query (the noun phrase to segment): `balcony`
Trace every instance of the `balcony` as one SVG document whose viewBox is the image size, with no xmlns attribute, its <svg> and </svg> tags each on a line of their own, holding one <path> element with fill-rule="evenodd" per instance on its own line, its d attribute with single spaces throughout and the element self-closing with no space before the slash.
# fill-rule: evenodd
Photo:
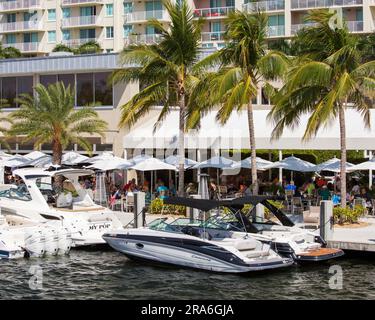
<svg viewBox="0 0 375 320">
<path fill-rule="evenodd" d="M 350 32 L 363 32 L 363 21 L 346 21 L 347 26 Z"/>
<path fill-rule="evenodd" d="M 77 39 L 72 39 L 62 40 L 62 43 L 70 47 L 77 47 L 88 42 L 97 41 L 97 39 L 95 38 L 75 38 Z"/>
<path fill-rule="evenodd" d="M 312 27 L 316 25 L 316 23 L 303 23 L 299 24 L 292 24 L 291 27 L 291 34 L 293 35 L 297 34 L 297 32 L 304 28 L 308 27 Z"/>
<path fill-rule="evenodd" d="M 128 23 L 136 23 L 145 22 L 151 19 L 156 19 L 164 21 L 170 21 L 170 18 L 166 10 L 157 10 L 153 11 L 138 11 L 130 13 L 125 14 L 125 22 Z"/>
<path fill-rule="evenodd" d="M 0 4 L 0 11 L 2 12 L 23 11 L 27 11 L 31 9 L 37 9 L 41 8 L 41 1 L 39 0 L 16 0 L 12 1 L 1 1 Z"/>
<path fill-rule="evenodd" d="M 61 3 L 61 5 L 62 7 L 86 5 L 99 5 L 103 4 L 103 0 L 62 0 Z"/>
<path fill-rule="evenodd" d="M 5 33 L 10 32 L 10 33 L 17 32 L 22 32 L 35 31 L 42 30 L 42 22 L 37 20 L 38 21 L 31 20 L 29 21 L 23 21 L 8 23 L 0 23 L 0 31 L 1 33 Z"/>
<path fill-rule="evenodd" d="M 27 43 L 17 43 L 3 44 L 3 47 L 13 47 L 17 49 L 23 53 L 26 53 L 39 52 L 38 47 L 39 49 L 39 42 L 31 42 Z"/>
<path fill-rule="evenodd" d="M 201 35 L 201 42 L 223 42 L 224 40 L 224 31 L 220 31 L 218 32 L 202 32 Z"/>
<path fill-rule="evenodd" d="M 146 45 L 156 44 L 160 42 L 161 40 L 161 35 L 159 34 L 131 34 L 124 38 L 125 44 L 125 45 L 142 44 L 148 44 Z"/>
<path fill-rule="evenodd" d="M 94 26 L 98 25 L 99 17 L 100 16 L 74 16 L 76 17 L 63 18 L 62 21 L 62 28 L 71 28 L 89 26 Z"/>
<path fill-rule="evenodd" d="M 304 9 L 317 8 L 332 7 L 336 6 L 340 7 L 347 6 L 360 6 L 363 4 L 363 0 L 292 0 L 291 3 L 291 9 Z"/>
<path fill-rule="evenodd" d="M 202 17 L 207 19 L 210 18 L 224 17 L 228 15 L 229 13 L 234 11 L 235 9 L 235 7 L 217 7 L 213 8 L 198 8 L 193 11 L 194 17 L 198 18 Z"/>
<path fill-rule="evenodd" d="M 246 4 L 243 5 L 243 10 L 246 11 L 251 12 L 262 11 L 266 12 L 275 11 L 281 11 L 285 9 L 285 4 L 284 0 L 276 0 L 274 1 L 268 1 L 250 2 Z"/>
<path fill-rule="evenodd" d="M 285 35 L 285 26 L 281 25 L 279 26 L 268 26 L 267 29 L 267 36 L 271 38 L 278 37 L 286 36 Z"/>
</svg>

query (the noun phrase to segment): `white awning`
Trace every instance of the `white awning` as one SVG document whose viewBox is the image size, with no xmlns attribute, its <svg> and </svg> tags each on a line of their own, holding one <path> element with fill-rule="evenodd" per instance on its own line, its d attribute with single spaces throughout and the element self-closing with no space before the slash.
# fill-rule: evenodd
<svg viewBox="0 0 375 320">
<path fill-rule="evenodd" d="M 305 142 L 301 141 L 308 120 L 308 116 L 301 117 L 299 126 L 293 129 L 286 129 L 281 139 L 270 142 L 273 125 L 266 118 L 270 110 L 254 110 L 254 116 L 256 143 L 258 149 L 294 149 L 339 150 L 340 148 L 338 120 L 333 121 L 330 126 L 321 129 L 315 138 Z M 188 132 L 185 137 L 185 146 L 189 149 L 249 149 L 249 138 L 246 112 L 234 113 L 223 127 L 215 119 L 216 111 L 207 114 L 201 121 L 201 129 Z M 153 129 L 160 110 L 154 109 L 138 122 L 123 137 L 123 148 L 150 149 L 177 148 L 178 143 L 178 109 L 170 112 L 158 130 L 154 134 Z M 375 111 L 371 111 L 371 129 L 365 128 L 361 115 L 354 110 L 346 110 L 347 150 L 375 150 Z"/>
</svg>

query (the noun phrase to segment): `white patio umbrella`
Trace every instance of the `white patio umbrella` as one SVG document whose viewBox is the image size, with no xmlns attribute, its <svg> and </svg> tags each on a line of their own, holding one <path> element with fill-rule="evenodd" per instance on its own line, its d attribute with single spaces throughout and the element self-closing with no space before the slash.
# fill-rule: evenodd
<svg viewBox="0 0 375 320">
<path fill-rule="evenodd" d="M 322 163 L 317 165 L 312 168 L 313 171 L 318 172 L 323 171 L 340 172 L 340 159 L 339 159 L 335 157 L 333 158 L 328 160 Z M 348 162 L 346 162 L 346 166 L 347 170 L 354 166 L 354 165 Z"/>
<path fill-rule="evenodd" d="M 293 171 L 306 172 L 312 172 L 315 165 L 309 162 L 293 156 L 291 156 L 279 161 L 278 161 L 271 165 L 266 168 L 268 169 L 275 168 L 279 168 L 292 171 L 291 172 L 291 180 L 293 180 Z"/>
<path fill-rule="evenodd" d="M 30 160 L 30 159 L 23 157 L 25 156 L 17 155 L 13 155 L 13 156 L 7 159 L 0 161 L 0 166 L 6 167 L 10 167 L 12 168 L 21 166 L 26 164 L 31 161 Z"/>
<path fill-rule="evenodd" d="M 145 154 L 143 155 L 138 155 L 128 160 L 129 161 L 134 163 L 135 164 L 142 162 L 153 157 L 150 156 Z"/>
<path fill-rule="evenodd" d="M 191 169 L 213 168 L 217 168 L 217 183 L 219 186 L 219 169 L 229 169 L 236 163 L 232 160 L 221 156 L 215 156 L 205 161 L 199 163 L 190 168 Z"/>
<path fill-rule="evenodd" d="M 171 155 L 164 159 L 164 162 L 172 165 L 178 168 L 179 164 L 179 157 L 175 155 Z M 184 168 L 186 169 L 191 167 L 197 164 L 198 164 L 198 162 L 188 158 L 184 158 Z"/>
<path fill-rule="evenodd" d="M 273 165 L 273 162 L 263 159 L 259 157 L 256 157 L 256 164 L 257 170 L 266 170 L 269 166 Z M 239 162 L 235 162 L 232 166 L 232 169 L 243 168 L 251 169 L 251 157 L 249 157 Z"/>
<path fill-rule="evenodd" d="M 375 170 L 375 158 L 372 158 L 371 160 L 355 165 L 354 165 L 347 170 L 350 171 L 356 171 L 365 170 L 369 170 L 369 188 L 373 187 L 372 186 L 372 171 Z"/>
<path fill-rule="evenodd" d="M 44 153 L 40 151 L 33 151 L 25 155 L 24 156 L 24 157 L 30 160 L 35 160 L 43 157 L 47 155 L 47 154 Z"/>
<path fill-rule="evenodd" d="M 103 152 L 102 154 L 92 157 L 88 159 L 85 159 L 85 162 L 91 163 L 95 163 L 93 162 L 98 161 L 112 159 L 114 158 L 114 156 L 112 152 Z"/>
<path fill-rule="evenodd" d="M 32 160 L 31 160 L 24 165 L 30 166 L 39 167 L 48 167 L 52 165 L 52 156 L 49 155 L 45 155 L 45 156 Z"/>
<path fill-rule="evenodd" d="M 169 170 L 176 170 L 176 167 L 172 165 L 153 157 L 148 157 L 148 158 L 135 164 L 129 168 L 135 170 L 144 172 L 147 171 Z M 151 174 L 151 193 L 153 189 L 153 174 Z"/>
<path fill-rule="evenodd" d="M 92 165 L 88 166 L 88 168 L 90 168 L 97 169 L 102 171 L 119 170 L 123 170 L 128 168 L 132 166 L 134 164 L 133 163 L 127 160 L 117 157 L 113 157 L 113 159 L 95 161 Z"/>
<path fill-rule="evenodd" d="M 90 158 L 73 151 L 70 151 L 62 155 L 62 163 L 66 165 L 75 165 L 81 163 L 88 162 L 88 161 Z"/>
</svg>

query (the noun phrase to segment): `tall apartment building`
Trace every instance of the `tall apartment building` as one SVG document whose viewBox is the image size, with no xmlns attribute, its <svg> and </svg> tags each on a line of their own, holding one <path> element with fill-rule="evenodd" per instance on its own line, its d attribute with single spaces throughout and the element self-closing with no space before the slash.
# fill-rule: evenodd
<svg viewBox="0 0 375 320">
<path fill-rule="evenodd" d="M 147 26 L 147 19 L 156 18 L 166 25 L 171 21 L 160 1 L 99 0 L 0 0 L 0 40 L 4 46 L 12 46 L 18 48 L 23 54 L 33 56 L 40 56 L 51 52 L 56 45 L 60 43 L 73 47 L 92 40 L 98 41 L 105 52 L 118 52 L 128 43 L 150 43 L 158 41 L 159 37 L 152 27 Z M 264 1 L 234 0 L 188 0 L 196 17 L 202 17 L 206 19 L 202 32 L 202 48 L 217 48 L 223 45 L 224 20 L 228 13 L 236 9 L 252 11 L 260 9 L 265 11 L 269 16 L 268 25 L 268 34 L 270 39 L 287 38 L 291 37 L 301 28 L 305 25 L 304 18 L 308 10 L 316 8 L 341 8 L 344 17 L 350 30 L 357 33 L 369 33 L 375 31 L 375 0 L 278 0 Z"/>
</svg>

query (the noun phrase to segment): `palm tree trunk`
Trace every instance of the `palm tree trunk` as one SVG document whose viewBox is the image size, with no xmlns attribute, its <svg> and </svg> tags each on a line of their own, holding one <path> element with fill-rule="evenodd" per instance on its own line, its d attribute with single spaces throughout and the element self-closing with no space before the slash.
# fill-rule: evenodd
<svg viewBox="0 0 375 320">
<path fill-rule="evenodd" d="M 254 124 L 253 109 L 252 102 L 250 101 L 247 106 L 248 123 L 249 129 L 250 146 L 251 152 L 251 173 L 252 179 L 253 193 L 254 195 L 258 195 L 258 182 L 257 177 L 256 156 L 256 150 L 255 133 Z"/>
<path fill-rule="evenodd" d="M 180 93 L 179 108 L 179 129 L 178 150 L 179 161 L 178 170 L 179 174 L 178 187 L 178 194 L 180 197 L 184 196 L 184 163 L 185 151 L 184 144 L 185 114 L 185 95 L 183 92 L 181 95 Z"/>
<path fill-rule="evenodd" d="M 52 145 L 52 149 L 53 153 L 52 162 L 54 164 L 61 165 L 62 159 L 62 145 L 59 139 L 54 139 Z"/>
<path fill-rule="evenodd" d="M 344 208 L 346 207 L 346 163 L 347 159 L 346 148 L 346 138 L 345 117 L 345 111 L 343 106 L 340 106 L 339 113 L 340 136 L 341 161 L 340 163 L 341 193 L 341 207 Z"/>
</svg>

